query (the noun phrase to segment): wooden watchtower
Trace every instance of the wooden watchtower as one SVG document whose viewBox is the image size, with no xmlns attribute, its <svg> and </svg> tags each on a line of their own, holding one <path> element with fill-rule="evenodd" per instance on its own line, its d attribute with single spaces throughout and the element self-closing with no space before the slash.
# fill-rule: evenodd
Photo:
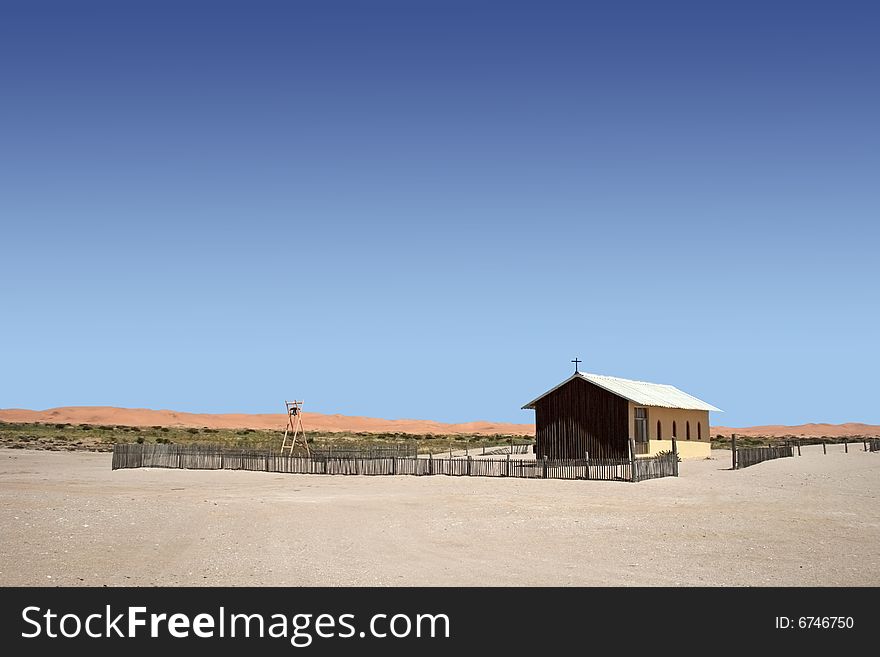
<svg viewBox="0 0 880 657">
<path fill-rule="evenodd" d="M 297 400 L 293 401 L 285 401 L 288 417 L 288 422 L 284 434 L 281 449 L 282 455 L 286 448 L 291 455 L 299 440 L 305 449 L 306 454 L 310 456 L 310 450 L 303 425 L 302 420 L 302 400 Z"/>
</svg>

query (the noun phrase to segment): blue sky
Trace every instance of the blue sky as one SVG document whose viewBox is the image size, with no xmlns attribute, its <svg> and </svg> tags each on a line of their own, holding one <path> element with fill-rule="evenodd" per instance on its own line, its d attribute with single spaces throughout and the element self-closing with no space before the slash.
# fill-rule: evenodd
<svg viewBox="0 0 880 657">
<path fill-rule="evenodd" d="M 712 420 L 723 425 L 859 421 L 880 423 L 876 376 L 880 364 L 877 254 L 880 210 L 880 11 L 869 2 L 670 2 L 45 2 L 38 0 L 0 6 L 0 407 L 114 405 L 210 412 L 279 412 L 285 398 L 305 398 L 306 410 L 394 418 L 533 421 L 519 406 L 569 375 L 575 354 L 589 371 L 674 384 L 728 411 Z"/>
</svg>

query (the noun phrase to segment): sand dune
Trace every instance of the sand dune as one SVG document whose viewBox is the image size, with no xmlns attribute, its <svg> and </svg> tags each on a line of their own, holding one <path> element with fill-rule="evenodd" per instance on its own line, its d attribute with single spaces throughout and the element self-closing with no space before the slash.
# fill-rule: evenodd
<svg viewBox="0 0 880 657">
<path fill-rule="evenodd" d="M 286 414 L 199 414 L 161 410 L 106 407 L 62 407 L 39 411 L 20 409 L 0 409 L 0 421 L 13 422 L 34 422 L 132 426 L 171 426 L 209 428 L 242 428 L 283 430 L 287 421 Z M 503 434 L 534 435 L 534 424 L 495 423 L 482 421 L 452 424 L 423 420 L 400 419 L 396 420 L 303 412 L 303 420 L 307 430 L 334 432 L 342 431 L 379 433 L 384 432 L 396 432 L 418 434 L 467 434 L 480 435 Z"/>
<path fill-rule="evenodd" d="M 752 436 L 781 437 L 788 436 L 811 437 L 880 436 L 880 425 L 871 425 L 860 423 L 828 424 L 820 423 L 809 423 L 795 426 L 771 425 L 735 428 L 719 426 L 711 426 L 711 432 L 713 436 L 720 434 L 728 436 L 732 433 L 745 436 Z"/>
<path fill-rule="evenodd" d="M 0 409 L 0 421 L 13 422 L 35 422 L 131 426 L 170 426 L 208 428 L 284 429 L 287 417 L 283 414 L 200 414 L 161 410 L 106 407 L 61 407 L 40 411 L 21 409 Z M 499 434 L 534 435 L 534 425 L 481 421 L 451 424 L 425 420 L 402 419 L 394 420 L 336 414 L 306 413 L 302 415 L 307 429 L 315 431 L 338 432 L 342 431 L 378 433 L 395 432 L 418 434 L 460 434 L 483 435 Z M 711 426 L 711 434 L 778 437 L 791 436 L 811 437 L 880 436 L 880 426 L 859 423 L 829 424 L 814 423 L 793 426 L 775 425 L 741 427 Z"/>
</svg>

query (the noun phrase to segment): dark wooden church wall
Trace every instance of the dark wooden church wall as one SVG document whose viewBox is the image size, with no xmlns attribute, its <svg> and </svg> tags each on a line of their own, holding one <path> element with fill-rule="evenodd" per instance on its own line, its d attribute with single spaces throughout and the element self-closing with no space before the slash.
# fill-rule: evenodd
<svg viewBox="0 0 880 657">
<path fill-rule="evenodd" d="M 536 407 L 536 453 L 538 458 L 583 458 L 588 455 L 592 458 L 628 457 L 628 401 L 582 379 L 574 379 L 537 402 Z"/>
</svg>

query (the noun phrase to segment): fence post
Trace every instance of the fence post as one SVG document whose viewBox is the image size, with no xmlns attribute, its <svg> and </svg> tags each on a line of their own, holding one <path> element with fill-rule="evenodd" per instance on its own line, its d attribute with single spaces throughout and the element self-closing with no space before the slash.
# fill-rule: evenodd
<svg viewBox="0 0 880 657">
<path fill-rule="evenodd" d="M 867 440 L 865 439 L 863 439 L 863 441 L 864 451 L 867 452 L 868 450 L 867 444 Z"/>
<path fill-rule="evenodd" d="M 396 475 L 396 463 L 397 459 L 396 456 L 392 456 L 392 475 Z"/>
<path fill-rule="evenodd" d="M 506 475 L 504 476 L 509 477 L 510 475 L 510 454 L 507 455 L 506 464 Z"/>
<path fill-rule="evenodd" d="M 677 443 L 676 435 L 672 435 L 672 441 L 673 463 L 674 476 L 677 477 L 679 476 L 678 460 Z"/>
<path fill-rule="evenodd" d="M 628 441 L 628 447 L 629 457 L 631 469 L 631 482 L 637 482 L 638 480 L 637 472 L 635 464 L 635 454 L 634 441 L 632 437 Z"/>
<path fill-rule="evenodd" d="M 468 455 L 467 458 L 466 468 L 466 472 L 467 476 L 470 476 L 471 472 L 471 463 L 472 457 Z"/>
<path fill-rule="evenodd" d="M 826 442 L 824 439 L 822 442 L 823 450 L 823 454 L 827 454 Z"/>
<path fill-rule="evenodd" d="M 844 441 L 845 451 L 845 453 L 848 453 L 848 441 L 846 438 Z"/>
<path fill-rule="evenodd" d="M 800 458 L 801 454 L 801 440 L 797 438 L 796 443 L 798 455 Z"/>
<path fill-rule="evenodd" d="M 542 478 L 545 479 L 547 478 L 547 459 L 546 455 L 543 456 L 542 465 Z"/>
<path fill-rule="evenodd" d="M 432 453 L 429 453 L 429 475 L 433 475 L 433 457 Z"/>
<path fill-rule="evenodd" d="M 732 434 L 731 439 L 732 464 L 732 470 L 737 469 L 737 455 L 736 438 L 736 434 Z"/>
</svg>

